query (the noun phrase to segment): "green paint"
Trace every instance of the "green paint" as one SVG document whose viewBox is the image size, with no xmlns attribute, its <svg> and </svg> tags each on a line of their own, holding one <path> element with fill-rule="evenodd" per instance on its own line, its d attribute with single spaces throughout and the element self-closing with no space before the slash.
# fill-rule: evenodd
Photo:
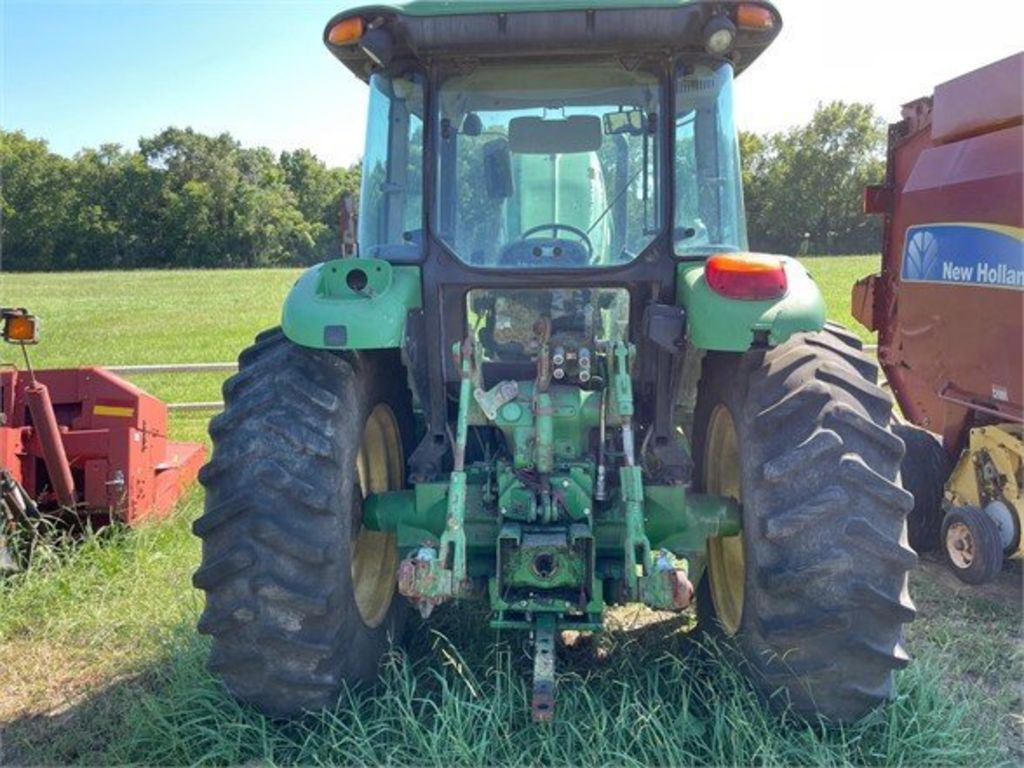
<svg viewBox="0 0 1024 768">
<path fill-rule="evenodd" d="M 467 505 L 467 474 L 464 466 L 468 426 L 468 414 L 472 400 L 473 384 L 473 363 L 471 349 L 461 355 L 462 372 L 455 441 L 454 468 L 450 475 L 447 502 L 447 517 L 445 530 L 441 538 L 440 560 L 444 566 L 451 568 L 454 594 L 462 594 L 468 584 L 468 573 L 467 542 L 464 525 Z M 459 352 L 459 344 L 454 351 Z"/>
<path fill-rule="evenodd" d="M 795 333 L 822 330 L 826 317 L 826 307 L 820 290 L 806 269 L 796 260 L 786 257 L 779 257 L 783 261 L 788 283 L 788 291 L 781 299 L 766 301 L 749 301 L 730 299 L 715 293 L 705 281 L 703 263 L 691 262 L 680 264 L 677 268 L 677 302 L 686 308 L 688 317 L 688 337 L 695 348 L 708 350 L 742 352 L 750 349 L 756 332 L 767 332 L 769 345 L 775 346 L 784 342 Z"/>
<path fill-rule="evenodd" d="M 436 505 L 419 505 L 417 501 L 418 491 L 407 490 L 367 495 L 362 504 L 362 523 L 365 528 L 376 531 L 396 531 L 401 525 L 439 535 L 443 530 L 443 523 L 438 531 Z M 417 546 L 424 542 L 416 542 Z"/>
<path fill-rule="evenodd" d="M 556 475 L 552 477 L 551 483 L 554 495 L 558 498 L 571 519 L 581 522 L 587 521 L 592 515 L 595 467 L 590 463 L 569 467 L 568 475 Z"/>
<path fill-rule="evenodd" d="M 524 486 L 508 464 L 503 462 L 497 467 L 498 485 L 498 508 L 502 518 L 532 522 L 537 519 L 538 513 L 535 493 Z"/>
<path fill-rule="evenodd" d="M 493 574 L 489 580 L 489 595 L 494 617 L 490 625 L 496 628 L 508 628 L 525 622 L 527 627 L 537 614 L 555 614 L 560 622 L 600 626 L 604 604 L 601 577 L 596 573 L 594 540 L 589 522 L 552 525 L 528 525 L 515 522 L 504 523 L 497 538 L 496 557 Z M 580 605 L 584 595 L 589 595 L 585 605 Z"/>
<path fill-rule="evenodd" d="M 600 398 L 598 393 L 582 391 L 575 386 L 551 386 L 546 395 L 550 398 L 551 412 L 551 441 L 554 464 L 573 460 L 587 452 L 591 430 L 598 426 L 600 415 Z M 500 408 L 493 423 L 479 414 L 481 418 L 471 421 L 475 424 L 493 424 L 502 430 L 513 453 L 515 467 L 519 469 L 533 469 L 536 463 L 537 421 L 535 417 L 535 383 L 530 381 L 518 382 L 518 394 L 516 399 Z"/>
<path fill-rule="evenodd" d="M 285 335 L 296 344 L 312 348 L 360 350 L 398 348 L 403 344 L 407 313 L 422 306 L 420 269 L 412 266 L 393 266 L 384 261 L 372 259 L 347 259 L 326 262 L 311 268 L 302 274 L 285 300 L 281 323 Z"/>
<path fill-rule="evenodd" d="M 536 394 L 534 407 L 536 424 L 535 449 L 535 464 L 538 472 L 549 475 L 554 469 L 554 407 L 551 395 L 546 392 Z"/>
<path fill-rule="evenodd" d="M 621 494 L 624 516 L 624 536 L 621 540 L 624 552 L 624 574 L 628 593 L 632 599 L 639 600 L 639 577 L 650 572 L 651 558 L 651 546 L 645 532 L 642 469 L 638 466 L 624 466 L 619 469 Z"/>
<path fill-rule="evenodd" d="M 644 487 L 645 503 L 645 531 L 653 548 L 668 550 L 677 555 L 704 552 L 707 537 L 739 535 L 741 529 L 740 508 L 736 501 L 728 498 L 701 494 L 688 494 L 683 486 L 665 486 L 649 485 Z"/>
<path fill-rule="evenodd" d="M 467 559 L 467 544 L 464 526 L 466 503 L 466 473 L 462 471 L 453 471 L 450 478 L 447 511 L 447 524 L 441 539 L 440 559 L 444 567 L 450 567 L 453 575 L 452 579 L 456 594 L 460 593 L 468 582 Z"/>
<path fill-rule="evenodd" d="M 632 385 L 630 370 L 630 362 L 636 353 L 632 345 L 619 342 L 614 347 L 612 366 L 613 370 L 612 379 L 612 410 L 619 418 L 620 422 L 624 423 L 634 415 L 634 407 Z"/>
<path fill-rule="evenodd" d="M 683 486 L 643 484 L 644 533 L 653 549 L 666 549 L 679 556 L 693 556 L 704 551 L 706 538 L 736 535 L 741 531 L 740 507 L 733 499 L 701 494 L 688 494 Z M 447 524 L 449 483 L 426 483 L 417 485 L 414 491 L 399 491 L 369 495 L 363 503 L 363 525 L 370 530 L 393 531 L 399 533 L 399 547 L 404 551 L 439 542 Z M 571 520 L 582 522 L 592 519 L 597 547 L 603 558 L 608 558 L 621 550 L 626 525 L 622 502 L 616 497 L 608 509 L 590 512 L 592 481 L 585 467 L 571 468 L 569 475 L 557 475 L 552 479 L 553 492 L 564 495 Z M 498 515 L 498 510 L 484 501 L 482 479 L 475 473 L 467 471 L 466 508 L 463 522 L 468 548 L 474 555 L 492 552 L 502 519 L 529 522 L 534 519 L 525 514 Z M 499 471 L 509 484 L 515 479 L 512 473 Z"/>
</svg>

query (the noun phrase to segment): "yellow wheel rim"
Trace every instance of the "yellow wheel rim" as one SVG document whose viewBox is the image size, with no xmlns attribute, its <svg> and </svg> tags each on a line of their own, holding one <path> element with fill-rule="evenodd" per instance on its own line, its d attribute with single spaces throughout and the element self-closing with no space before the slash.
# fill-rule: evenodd
<svg viewBox="0 0 1024 768">
<path fill-rule="evenodd" d="M 974 538 L 968 526 L 961 522 L 957 522 L 949 526 L 946 535 L 946 548 L 951 561 L 958 569 L 967 569 L 973 564 L 976 555 Z"/>
<path fill-rule="evenodd" d="M 742 621 L 745 578 L 745 563 L 742 536 L 712 538 L 708 540 L 708 572 L 711 596 L 718 619 L 725 633 L 730 636 L 737 634 Z M 704 460 L 704 487 L 707 493 L 730 497 L 742 502 L 741 489 L 740 458 L 734 422 L 727 408 L 719 405 L 712 414 L 709 425 Z"/>
<path fill-rule="evenodd" d="M 353 545 L 351 560 L 351 572 L 356 602 L 361 618 L 368 627 L 377 627 L 385 620 L 396 589 L 398 562 L 397 540 L 393 534 L 365 530 L 361 527 Z M 358 490 L 362 498 L 372 494 L 401 489 L 404 484 L 404 458 L 399 430 L 393 411 L 386 405 L 380 404 L 371 413 L 366 423 L 357 459 Z"/>
</svg>

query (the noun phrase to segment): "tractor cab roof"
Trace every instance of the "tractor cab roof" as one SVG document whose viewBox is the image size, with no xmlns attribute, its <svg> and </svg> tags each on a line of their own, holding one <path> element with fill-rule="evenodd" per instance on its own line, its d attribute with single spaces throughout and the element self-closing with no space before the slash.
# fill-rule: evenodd
<svg viewBox="0 0 1024 768">
<path fill-rule="evenodd" d="M 336 15 L 327 26 L 323 38 L 330 51 L 364 81 L 374 70 L 397 60 L 428 62 L 439 59 L 540 59 L 560 56 L 702 54 L 712 51 L 710 36 L 723 28 L 732 34 L 731 43 L 723 54 L 733 61 L 737 73 L 749 66 L 773 41 L 782 27 L 781 15 L 770 3 L 729 0 L 399 0 L 389 3 L 357 6 Z"/>
</svg>

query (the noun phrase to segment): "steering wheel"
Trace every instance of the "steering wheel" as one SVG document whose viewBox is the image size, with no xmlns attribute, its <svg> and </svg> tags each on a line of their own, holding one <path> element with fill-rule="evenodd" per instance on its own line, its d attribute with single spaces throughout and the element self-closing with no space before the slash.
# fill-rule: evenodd
<svg viewBox="0 0 1024 768">
<path fill-rule="evenodd" d="M 545 250 L 550 251 L 549 256 L 565 264 L 588 264 L 593 256 L 593 245 L 586 232 L 575 226 L 558 223 L 551 223 L 531 227 L 521 235 L 519 239 L 507 245 L 503 251 L 501 261 L 507 264 L 526 265 L 531 261 L 544 255 Z M 533 237 L 538 233 L 549 230 L 554 234 L 551 239 Z M 558 237 L 561 230 L 578 238 L 579 242 Z"/>
<path fill-rule="evenodd" d="M 593 254 L 593 245 L 587 233 L 578 227 L 571 225 L 556 223 L 537 225 L 529 229 L 521 235 L 521 240 L 528 240 L 532 235 L 545 230 L 551 230 L 555 240 L 561 239 L 558 236 L 560 230 L 564 230 L 578 237 L 587 250 L 587 260 L 589 261 Z"/>
</svg>

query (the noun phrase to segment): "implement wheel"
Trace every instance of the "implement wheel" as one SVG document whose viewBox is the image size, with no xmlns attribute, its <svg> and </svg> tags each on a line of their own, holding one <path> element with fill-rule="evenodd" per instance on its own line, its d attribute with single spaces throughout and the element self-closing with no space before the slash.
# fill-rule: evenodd
<svg viewBox="0 0 1024 768">
<path fill-rule="evenodd" d="M 945 484 L 951 472 L 952 464 L 940 441 L 931 433 L 909 424 L 896 424 L 892 431 L 905 442 L 906 450 L 900 469 L 902 486 L 914 496 L 914 507 L 908 518 L 908 536 L 911 547 L 919 553 L 932 552 L 940 545 L 940 532 L 943 516 L 942 506 Z"/>
<path fill-rule="evenodd" d="M 984 511 L 976 507 L 955 507 L 945 514 L 942 524 L 943 551 L 951 569 L 960 580 L 970 585 L 979 585 L 993 581 L 1001 571 L 1004 557 L 1004 550 L 999 527 Z"/>
<path fill-rule="evenodd" d="M 366 495 L 404 487 L 405 447 L 411 444 L 412 415 L 409 395 L 397 356 L 346 356 L 298 347 L 276 329 L 259 336 L 255 345 L 241 354 L 239 373 L 224 385 L 225 411 L 210 422 L 214 454 L 199 476 L 207 491 L 205 512 L 193 529 L 203 541 L 201 566 L 192 580 L 207 596 L 198 630 L 213 637 L 210 667 L 236 696 L 272 716 L 288 716 L 334 703 L 344 684 L 369 683 L 376 678 L 380 657 L 400 633 L 407 604 L 396 596 L 398 553 L 393 536 L 361 530 L 361 500 Z"/>
<path fill-rule="evenodd" d="M 836 721 L 854 721 L 887 699 L 893 690 L 893 671 L 907 664 L 902 627 L 916 613 L 907 591 L 907 576 L 917 559 L 906 540 L 906 518 L 914 499 L 897 482 L 903 444 L 888 429 L 892 401 L 876 384 L 876 365 L 861 352 L 860 341 L 836 325 L 818 334 L 798 334 L 779 347 L 740 355 L 714 354 L 706 358 L 693 430 L 697 477 L 706 492 L 735 497 L 743 508 L 743 535 L 709 540 L 707 569 L 698 589 L 698 619 L 701 627 L 741 650 L 762 693 L 805 717 L 823 716 Z"/>
</svg>

